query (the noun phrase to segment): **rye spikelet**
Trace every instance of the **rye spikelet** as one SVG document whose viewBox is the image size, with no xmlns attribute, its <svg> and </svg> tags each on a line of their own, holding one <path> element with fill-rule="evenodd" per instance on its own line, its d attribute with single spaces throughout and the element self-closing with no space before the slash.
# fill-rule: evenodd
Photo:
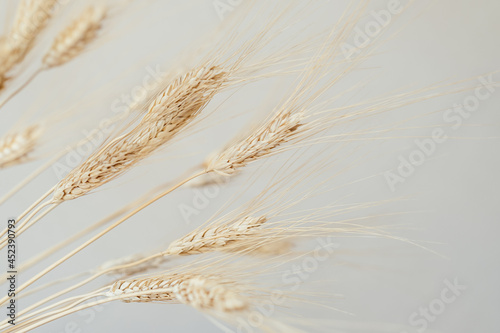
<svg viewBox="0 0 500 333">
<path fill-rule="evenodd" d="M 220 283 L 220 278 L 212 278 L 198 275 L 182 274 L 171 274 L 171 275 L 152 278 L 125 280 L 119 281 L 113 284 L 106 295 L 111 297 L 141 292 L 148 292 L 141 295 L 132 296 L 123 300 L 126 302 L 180 302 L 191 306 L 200 310 L 213 310 L 224 313 L 246 310 L 248 307 L 248 303 L 242 295 L 227 288 L 227 283 Z M 155 290 L 159 292 L 150 292 Z"/>
<path fill-rule="evenodd" d="M 37 125 L 33 125 L 15 133 L 7 134 L 4 138 L 0 139 L 0 168 L 3 168 L 23 163 L 29 159 L 29 154 L 33 151 L 36 146 L 41 133 L 41 127 Z"/>
<path fill-rule="evenodd" d="M 88 7 L 81 15 L 62 31 L 59 34 L 55 39 L 50 49 L 43 59 L 43 63 L 47 68 L 51 68 L 63 65 L 78 55 L 97 37 L 98 33 L 102 26 L 102 23 L 106 16 L 106 8 L 102 7 Z"/>
<path fill-rule="evenodd" d="M 189 255 L 216 251 L 227 250 L 227 246 L 242 240 L 247 240 L 252 235 L 256 234 L 256 229 L 261 227 L 267 220 L 266 216 L 257 218 L 247 216 L 234 223 L 218 225 L 211 225 L 201 230 L 197 230 L 171 243 L 168 248 L 164 253 L 166 255 Z"/>
<path fill-rule="evenodd" d="M 275 148 L 297 137 L 300 132 L 302 122 L 305 117 L 304 113 L 279 112 L 263 125 L 256 130 L 251 132 L 249 136 L 230 145 L 220 153 L 212 157 L 207 163 L 207 172 L 215 172 L 221 175 L 228 176 L 232 175 L 252 161 L 262 158 L 271 154 Z"/>
<path fill-rule="evenodd" d="M 216 66 L 195 69 L 180 77 L 167 87 L 151 104 L 147 113 L 137 126 L 128 133 L 113 140 L 99 151 L 91 156 L 81 165 L 69 173 L 55 188 L 52 202 L 56 203 L 77 198 L 108 182 L 124 172 L 132 166 L 152 153 L 170 140 L 194 119 L 217 92 L 226 79 L 226 73 Z"/>
</svg>

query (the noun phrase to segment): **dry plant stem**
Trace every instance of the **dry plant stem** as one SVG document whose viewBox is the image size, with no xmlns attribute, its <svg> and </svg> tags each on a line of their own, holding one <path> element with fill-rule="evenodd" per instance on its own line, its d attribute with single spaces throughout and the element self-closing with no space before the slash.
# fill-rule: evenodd
<svg viewBox="0 0 500 333">
<path fill-rule="evenodd" d="M 36 214 L 40 212 L 40 210 L 52 203 L 48 202 L 43 204 L 33 211 L 33 213 L 18 226 L 16 228 L 16 237 L 18 237 L 26 230 L 32 225 L 45 216 L 56 207 L 58 206 L 58 204 L 54 204 L 39 215 L 34 218 L 33 218 Z M 7 239 L 0 241 L 0 249 L 2 249 L 8 244 Z"/>
<path fill-rule="evenodd" d="M 0 326 L 1 330 L 8 328 L 5 332 L 10 332 L 14 329 L 18 330 L 24 327 L 42 319 L 49 316 L 49 314 L 44 314 L 42 313 L 60 306 L 66 305 L 71 302 L 74 302 L 71 304 L 75 304 L 74 300 L 78 300 L 78 302 L 82 302 L 82 296 L 74 296 L 60 301 L 50 305 L 38 311 L 34 312 L 19 322 L 17 322 L 15 327 L 11 328 L 12 325 L 8 324 L 5 319 Z M 60 312 L 68 307 L 57 310 L 55 310 L 51 313 Z M 36 315 L 39 315 L 39 317 L 34 319 L 29 319 Z"/>
<path fill-rule="evenodd" d="M 205 174 L 205 171 L 196 174 L 188 178 L 187 178 L 171 188 L 161 193 L 149 201 L 143 204 L 139 207 L 134 210 L 99 233 L 86 242 L 75 249 L 42 271 L 22 285 L 17 289 L 17 293 L 19 293 L 48 273 L 73 256 L 91 244 L 95 241 L 103 236 L 107 233 L 115 228 L 125 221 L 164 196 L 170 193 L 176 189 L 180 187 L 191 180 Z M 9 297 L 5 296 L 0 300 L 0 304 L 5 304 L 9 299 Z"/>
<path fill-rule="evenodd" d="M 129 208 L 125 207 L 101 220 L 96 223 L 59 243 L 36 256 L 31 258 L 20 266 L 19 271 L 23 271 L 31 267 L 35 264 L 39 262 L 63 248 L 71 244 L 85 235 L 86 235 L 106 224 L 118 217 L 124 214 Z"/>
<path fill-rule="evenodd" d="M 16 220 L 16 224 L 24 218 L 28 213 L 34 209 L 45 199 L 50 195 L 55 187 L 52 187 L 48 192 L 43 195 L 22 213 Z M 7 234 L 8 228 L 4 229 L 0 235 L 0 237 L 4 237 Z M 5 241 L 7 239 L 5 239 L 1 241 Z"/>
<path fill-rule="evenodd" d="M 99 221 L 79 232 L 50 248 L 39 254 L 35 257 L 29 259 L 20 266 L 19 271 L 23 271 L 31 267 L 35 264 L 41 261 L 63 248 L 71 244 L 77 240 L 90 233 L 107 224 L 113 220 L 123 215 L 133 207 L 137 206 L 144 202 L 148 201 L 142 197 L 138 199 L 123 207 L 117 211 L 109 215 L 105 218 Z M 162 186 L 163 189 L 166 186 Z M 156 194 L 159 191 L 155 191 Z M 0 284 L 4 282 L 2 281 Z"/>
<path fill-rule="evenodd" d="M 108 297 L 104 299 L 85 304 L 78 306 L 73 305 L 75 304 L 70 305 L 65 308 L 51 312 L 51 313 L 44 315 L 44 317 L 50 316 L 50 317 L 40 320 L 36 318 L 32 320 L 30 322 L 31 325 L 27 327 L 20 330 L 19 332 L 27 332 L 41 326 L 58 319 L 76 312 L 99 305 L 104 304 L 110 302 L 137 296 L 146 295 L 150 293 L 152 294 L 163 291 L 170 291 L 171 287 L 167 289 L 158 289 L 149 291 L 145 291 L 117 296 L 113 297 Z M 93 298 L 103 294 L 94 294 L 78 301 L 76 305 L 81 303 L 87 299 Z M 12 332 L 16 328 L 12 328 L 3 332 L 7 333 Z M 35 324 L 31 324 L 32 321 L 36 322 Z"/>
<path fill-rule="evenodd" d="M 31 83 L 44 69 L 43 67 L 37 70 L 20 86 L 8 96 L 1 102 L 0 103 L 0 109 L 19 93 Z"/>
<path fill-rule="evenodd" d="M 79 143 L 71 147 L 69 147 L 61 151 L 37 169 L 18 184 L 0 199 L 0 206 L 4 203 L 25 186 L 33 180 L 67 153 L 74 148 L 78 147 L 89 140 L 85 140 L 85 142 Z"/>
<path fill-rule="evenodd" d="M 80 273 L 68 276 L 65 277 L 60 279 L 51 281 L 43 285 L 41 285 L 35 288 L 33 288 L 25 292 L 16 299 L 21 299 L 37 293 L 43 290 L 45 290 L 53 286 L 69 281 L 75 280 L 81 277 L 87 276 L 90 273 L 86 272 L 82 272 Z"/>
<path fill-rule="evenodd" d="M 52 188 L 43 195 L 29 207 L 21 214 L 20 214 L 16 220 L 16 223 L 18 223 L 31 211 L 37 206 L 52 193 L 55 187 L 55 186 Z M 0 235 L 1 236 L 5 235 L 5 233 L 2 233 L 2 235 Z"/>
<path fill-rule="evenodd" d="M 42 310 L 44 311 L 58 305 L 61 305 L 70 301 L 74 299 L 78 300 L 61 309 L 55 310 L 46 314 L 42 314 L 40 318 L 36 318 L 32 319 L 27 322 L 18 324 L 15 326 L 3 331 L 5 333 L 14 332 L 26 332 L 30 331 L 35 328 L 48 323 L 59 318 L 77 311 L 116 300 L 118 298 L 107 298 L 102 300 L 89 303 L 76 307 L 77 305 L 82 303 L 88 300 L 100 296 L 104 295 L 101 293 L 97 292 L 89 295 L 84 295 L 73 297 L 69 299 L 59 302 L 55 305 L 50 306 Z M 78 309 L 72 312 L 71 309 Z M 32 326 L 25 328 L 24 327 L 30 325 Z M 48 317 L 50 317 L 45 320 L 41 320 Z M 18 328 L 22 326 L 23 328 Z"/>
</svg>

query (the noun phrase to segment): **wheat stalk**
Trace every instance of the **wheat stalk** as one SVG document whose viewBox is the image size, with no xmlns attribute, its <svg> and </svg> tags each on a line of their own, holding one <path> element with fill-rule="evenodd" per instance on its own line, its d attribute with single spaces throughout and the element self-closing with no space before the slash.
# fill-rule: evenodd
<svg viewBox="0 0 500 333">
<path fill-rule="evenodd" d="M 82 14 L 67 27 L 59 33 L 59 34 L 55 39 L 50 49 L 44 57 L 43 62 L 47 69 L 63 65 L 77 56 L 97 37 L 98 33 L 102 26 L 102 23 L 106 16 L 106 8 L 102 7 L 88 7 Z"/>
<path fill-rule="evenodd" d="M 38 125 L 31 125 L 17 132 L 11 133 L 0 139 L 0 168 L 4 168 L 26 162 L 29 158 L 29 154 L 32 153 L 36 146 L 37 146 L 38 140 L 42 132 L 42 127 Z"/>
</svg>

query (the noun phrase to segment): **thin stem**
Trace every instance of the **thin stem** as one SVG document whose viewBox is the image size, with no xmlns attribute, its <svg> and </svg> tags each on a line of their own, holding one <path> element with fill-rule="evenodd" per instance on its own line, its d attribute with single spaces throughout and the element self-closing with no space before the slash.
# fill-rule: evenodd
<svg viewBox="0 0 500 333">
<path fill-rule="evenodd" d="M 77 305 L 90 299 L 96 297 L 100 296 L 104 296 L 100 291 L 100 290 L 91 294 L 87 294 L 73 297 L 67 299 L 45 308 L 37 311 L 41 313 L 46 311 L 57 306 L 68 302 L 74 299 L 78 299 L 77 301 L 61 309 L 55 310 L 51 312 L 45 314 L 41 314 L 38 318 L 34 318 L 26 322 L 22 322 L 17 324 L 9 329 L 2 332 L 7 333 L 15 331 L 18 332 L 27 332 L 37 327 L 33 327 L 23 328 L 19 329 L 19 327 L 24 327 L 36 322 L 43 322 L 39 326 L 47 323 L 58 318 L 56 318 L 45 322 L 40 320 L 47 317 L 52 316 L 69 311 Z M 112 300 L 104 299 L 103 300 L 92 302 L 76 308 L 74 309 L 83 309 L 101 304 L 100 302 L 105 303 Z M 70 313 L 64 314 L 66 315 Z"/>
<path fill-rule="evenodd" d="M 52 158 L 42 165 L 32 173 L 19 183 L 0 199 L 0 206 L 4 203 L 25 186 L 37 177 L 44 171 L 52 165 L 57 161 L 69 151 L 75 147 L 76 145 L 65 149 L 61 151 Z"/>
<path fill-rule="evenodd" d="M 162 253 L 158 253 L 131 263 L 120 265 L 114 266 L 96 273 L 84 280 L 71 286 L 44 299 L 30 306 L 19 313 L 17 317 L 21 317 L 24 314 L 48 302 L 83 286 L 103 275 L 104 275 L 116 270 L 130 268 L 156 258 L 164 255 Z M 31 313 L 28 317 L 32 317 Z"/>
<path fill-rule="evenodd" d="M 159 293 L 164 292 L 171 292 L 173 288 L 160 288 L 158 289 L 150 290 L 135 292 L 136 293 L 123 294 L 119 296 L 110 297 L 108 296 L 107 298 L 82 305 L 74 308 L 74 306 L 86 300 L 84 299 L 76 302 L 66 307 L 67 308 L 60 309 L 44 315 L 42 316 L 44 317 L 51 316 L 43 320 L 36 318 L 29 322 L 37 321 L 37 323 L 32 325 L 21 331 L 22 332 L 26 332 L 33 329 L 46 324 L 50 322 L 71 314 L 85 309 L 110 302 L 133 297 Z M 95 294 L 90 296 L 86 297 L 87 299 L 99 296 L 99 294 Z M 4 332 L 7 333 L 11 331 L 9 330 Z"/>
<path fill-rule="evenodd" d="M 190 181 L 206 173 L 206 171 L 202 171 L 192 176 L 187 178 L 171 188 L 161 193 L 149 201 L 145 203 L 140 206 L 93 237 L 89 240 L 72 251 L 51 265 L 41 272 L 40 272 L 18 288 L 17 290 L 17 294 L 41 278 L 64 262 L 103 236 L 107 233 L 115 228 L 125 221 L 164 196 L 170 193 L 181 186 Z M 0 301 L 0 305 L 5 304 L 9 300 L 9 296 L 4 296 Z"/>
<path fill-rule="evenodd" d="M 126 205 L 117 211 L 111 214 L 105 218 L 72 236 L 32 258 L 20 266 L 19 271 L 24 271 L 37 263 L 53 254 L 63 248 L 71 244 L 77 240 L 90 233 L 107 224 L 116 218 L 124 214 L 132 208 L 144 202 L 147 202 L 149 197 L 157 193 L 166 187 L 166 185 L 161 185 L 143 196 Z M 1 285 L 4 281 L 0 281 Z"/>
<path fill-rule="evenodd" d="M 127 209 L 120 209 L 120 210 L 97 222 L 85 229 L 70 237 L 41 253 L 34 257 L 30 259 L 20 266 L 19 271 L 24 271 L 44 259 L 55 253 L 61 249 L 71 244 L 85 235 L 88 234 L 113 220 L 117 217 L 125 213 Z"/>
<path fill-rule="evenodd" d="M 1 102 L 0 103 L 0 108 L 1 108 L 14 97 L 32 82 L 45 68 L 43 67 L 41 67 L 32 74 L 24 83 L 13 92 L 5 99 Z"/>
<path fill-rule="evenodd" d="M 37 206 L 52 193 L 55 187 L 55 186 L 43 195 L 29 207 L 17 218 L 15 223 L 17 224 L 20 221 L 32 210 Z M 8 232 L 8 228 L 5 228 L 0 234 L 0 238 L 4 237 L 7 233 Z"/>
<path fill-rule="evenodd" d="M 16 228 L 16 237 L 18 237 L 25 231 L 59 205 L 60 204 L 54 204 L 49 208 L 47 209 L 38 216 L 36 218 L 32 219 L 36 214 L 40 212 L 40 210 L 47 206 L 51 204 L 50 202 L 46 202 L 33 211 L 33 213 Z M 8 244 L 7 239 L 2 239 L 0 242 L 0 249 L 2 249 Z"/>
<path fill-rule="evenodd" d="M 16 328 L 22 327 L 27 325 L 34 321 L 38 320 L 44 317 L 43 315 L 38 318 L 34 320 L 28 320 L 33 317 L 49 310 L 68 303 L 72 301 L 77 300 L 81 301 L 89 298 L 89 295 L 79 295 L 77 296 L 69 297 L 44 308 L 34 312 L 26 316 L 21 319 L 17 318 L 15 319 L 20 320 L 16 324 Z M 11 326 L 8 322 L 9 319 L 4 319 L 0 325 L 0 330 Z M 90 298 L 94 297 L 93 293 Z"/>
<path fill-rule="evenodd" d="M 65 277 L 58 280 L 54 280 L 38 287 L 29 290 L 18 296 L 17 299 L 21 299 L 27 297 L 36 293 L 42 290 L 45 290 L 55 285 L 65 282 L 77 279 L 81 277 L 85 276 L 89 274 L 89 272 L 83 272 L 81 273 L 80 273 Z M 20 315 L 22 312 L 21 310 Z"/>
<path fill-rule="evenodd" d="M 59 205 L 59 203 L 53 204 L 50 202 L 46 202 L 39 207 L 41 208 L 46 207 L 52 204 L 52 206 L 47 209 L 33 219 L 33 216 L 24 220 L 20 225 L 16 227 L 16 236 L 18 236 L 33 225 L 33 224 L 37 222 L 55 208 Z M 39 213 L 41 209 L 37 209 Z"/>
</svg>

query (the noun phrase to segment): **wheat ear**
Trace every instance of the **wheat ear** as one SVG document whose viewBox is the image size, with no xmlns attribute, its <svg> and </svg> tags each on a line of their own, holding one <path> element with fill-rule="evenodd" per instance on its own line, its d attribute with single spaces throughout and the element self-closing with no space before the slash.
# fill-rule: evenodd
<svg viewBox="0 0 500 333">
<path fill-rule="evenodd" d="M 38 125 L 32 125 L 21 130 L 7 135 L 0 140 L 0 169 L 23 163 L 29 160 L 30 153 L 32 153 L 36 146 L 39 138 L 42 132 L 42 127 Z"/>
<path fill-rule="evenodd" d="M 256 218 L 248 216 L 243 218 L 236 222 L 217 225 L 211 225 L 201 230 L 197 230 L 171 243 L 163 255 L 188 255 L 223 250 L 227 250 L 230 245 L 239 241 L 249 239 L 247 238 L 256 233 L 256 228 L 260 228 L 268 219 L 265 217 Z"/>
<path fill-rule="evenodd" d="M 8 79 L 8 73 L 18 64 L 24 59 L 28 52 L 32 49 L 36 39 L 46 26 L 53 14 L 55 6 L 60 2 L 57 0 L 22 0 L 19 6 L 14 24 L 7 35 L 0 54 L 0 90 Z"/>
<path fill-rule="evenodd" d="M 244 310 L 248 308 L 249 304 L 245 298 L 229 289 L 225 286 L 226 284 L 219 283 L 221 277 L 207 277 L 199 275 L 181 274 L 172 274 L 153 278 L 148 278 L 128 280 L 124 280 L 114 283 L 106 294 L 108 297 L 112 297 L 145 291 L 153 291 L 153 292 L 141 295 L 138 295 L 122 299 L 126 302 L 153 302 L 158 301 L 162 302 L 175 301 L 187 304 L 201 310 L 213 310 L 224 313 Z"/>
<path fill-rule="evenodd" d="M 54 41 L 51 47 L 42 60 L 42 67 L 35 71 L 23 84 L 18 87 L 6 98 L 0 104 L 0 108 L 7 103 L 27 86 L 42 72 L 48 69 L 63 65 L 71 60 L 84 51 L 84 50 L 97 36 L 99 30 L 106 15 L 106 9 L 103 7 L 89 7 L 85 12 L 69 26 L 60 32 Z"/>
<path fill-rule="evenodd" d="M 146 115 L 138 125 L 128 133 L 112 141 L 65 177 L 57 186 L 53 194 L 53 202 L 60 202 L 77 198 L 108 182 L 124 172 L 132 166 L 152 153 L 174 137 L 180 130 L 188 125 L 198 114 L 215 93 L 224 81 L 225 72 L 216 67 L 201 67 L 190 72 L 179 78 L 154 100 Z"/>
<path fill-rule="evenodd" d="M 67 27 L 59 33 L 59 34 L 55 39 L 50 49 L 44 57 L 43 62 L 47 69 L 63 65 L 77 56 L 97 37 L 98 33 L 102 26 L 102 23 L 106 16 L 106 7 L 88 7 L 82 14 Z"/>
<path fill-rule="evenodd" d="M 80 197 L 117 177 L 164 145 L 172 139 L 184 128 L 189 125 L 218 91 L 226 81 L 227 73 L 216 66 L 204 67 L 203 66 L 179 77 L 164 90 L 151 104 L 146 114 L 137 126 L 127 133 L 113 140 L 91 156 L 82 164 L 73 170 L 55 186 L 52 192 L 52 199 L 47 203 L 56 206 L 66 201 Z M 22 226 L 31 226 L 29 219 L 22 222 Z M 20 227 L 16 230 L 19 234 L 27 230 Z M 24 211 L 23 216 L 28 213 Z M 18 218 L 17 223 L 22 219 Z M 6 233 L 5 229 L 2 236 Z"/>
<path fill-rule="evenodd" d="M 300 128 L 303 124 L 302 122 L 305 117 L 303 113 L 279 112 L 273 118 L 247 137 L 233 145 L 231 145 L 208 161 L 206 170 L 212 172 L 222 175 L 228 176 L 234 174 L 239 169 L 256 160 L 267 156 L 271 154 L 275 148 L 296 138 L 300 132 Z"/>
</svg>

